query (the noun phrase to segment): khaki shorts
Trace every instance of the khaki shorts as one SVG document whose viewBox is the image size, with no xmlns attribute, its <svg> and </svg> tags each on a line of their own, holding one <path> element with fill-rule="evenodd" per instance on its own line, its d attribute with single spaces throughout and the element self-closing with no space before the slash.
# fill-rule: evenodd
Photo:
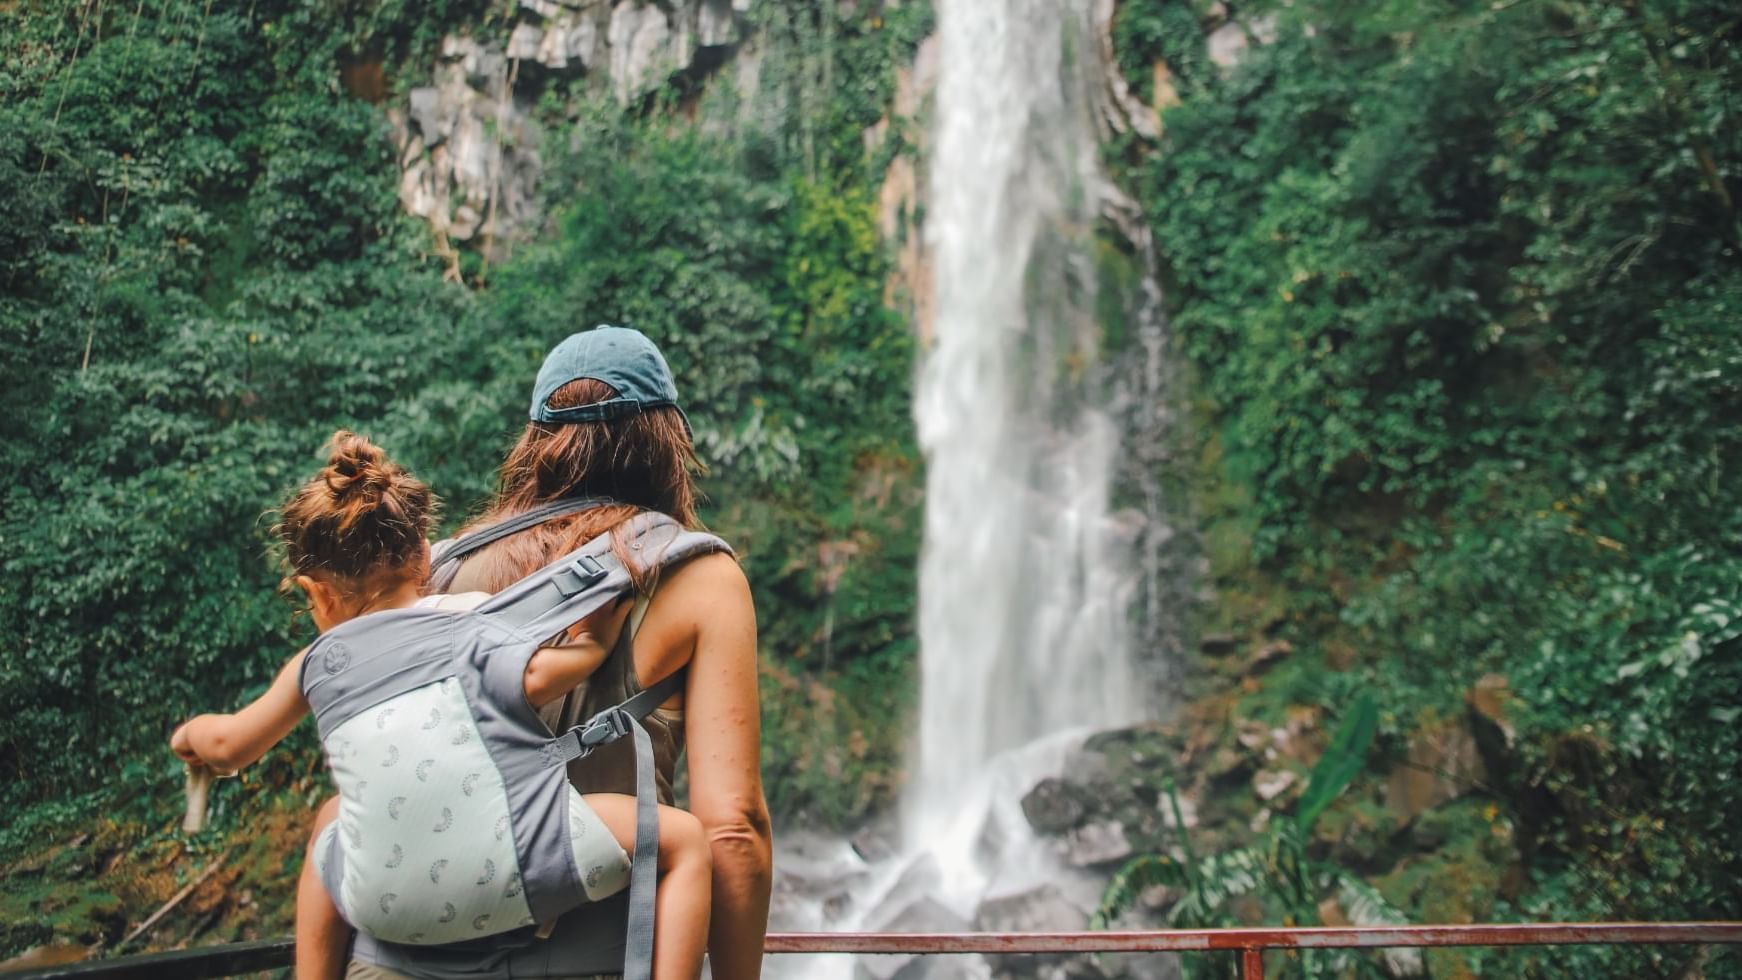
<svg viewBox="0 0 1742 980">
<path fill-rule="evenodd" d="M 349 963 L 344 980 L 416 980 L 408 975 L 383 967 L 353 959 Z M 550 978 L 547 980 L 621 980 L 621 974 L 594 974 L 592 975 Z"/>
</svg>

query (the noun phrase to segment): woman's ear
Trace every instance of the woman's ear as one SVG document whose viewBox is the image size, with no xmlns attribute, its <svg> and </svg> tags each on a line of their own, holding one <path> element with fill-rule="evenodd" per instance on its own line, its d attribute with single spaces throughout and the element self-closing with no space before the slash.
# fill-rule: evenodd
<svg viewBox="0 0 1742 980">
<path fill-rule="evenodd" d="M 298 587 L 302 589 L 309 599 L 311 615 L 318 629 L 324 632 L 342 619 L 344 595 L 330 583 L 305 575 L 297 575 L 294 580 Z"/>
</svg>

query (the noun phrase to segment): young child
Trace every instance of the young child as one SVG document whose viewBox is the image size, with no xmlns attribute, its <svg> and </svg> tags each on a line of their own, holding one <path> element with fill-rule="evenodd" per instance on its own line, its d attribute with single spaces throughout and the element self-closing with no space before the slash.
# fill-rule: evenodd
<svg viewBox="0 0 1742 980">
<path fill-rule="evenodd" d="M 368 613 L 417 605 L 469 610 L 490 598 L 484 593 L 421 597 L 430 557 L 427 540 L 437 505 L 431 491 L 364 438 L 342 430 L 333 437 L 328 465 L 289 499 L 274 530 L 284 543 L 291 581 L 306 595 L 314 622 L 321 632 Z M 682 810 L 660 805 L 654 976 L 658 980 L 698 977 L 706 942 L 711 884 L 711 856 L 698 819 Z M 170 738 L 173 751 L 188 763 L 226 774 L 255 761 L 293 729 L 310 710 L 301 688 L 303 650 L 282 669 L 266 694 L 234 714 L 202 714 L 181 725 Z M 525 697 L 536 708 L 561 697 L 593 673 L 612 647 L 632 605 L 625 599 L 572 627 L 559 644 L 538 649 L 525 668 Z M 332 980 L 342 971 L 348 930 L 315 872 L 314 842 L 337 813 L 339 799 L 333 798 L 318 812 L 297 904 L 297 977 L 302 980 Z M 636 811 L 633 796 L 600 793 L 582 797 L 615 840 L 622 881 L 627 882 L 627 859 L 621 850 L 633 848 Z"/>
</svg>

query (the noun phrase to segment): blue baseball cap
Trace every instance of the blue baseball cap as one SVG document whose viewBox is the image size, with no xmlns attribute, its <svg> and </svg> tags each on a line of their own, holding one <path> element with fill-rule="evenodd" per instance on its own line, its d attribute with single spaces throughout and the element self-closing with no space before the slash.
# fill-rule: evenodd
<svg viewBox="0 0 1742 980">
<path fill-rule="evenodd" d="M 676 409 L 688 432 L 691 426 L 678 403 L 677 388 L 668 364 L 652 341 L 635 329 L 601 324 L 594 329 L 573 334 L 554 347 L 544 361 L 536 379 L 530 411 L 530 420 L 543 423 L 561 423 L 608 420 L 633 416 L 647 409 L 668 406 Z M 549 407 L 548 400 L 558 389 L 577 379 L 594 379 L 615 388 L 617 396 L 606 401 L 558 409 Z"/>
</svg>

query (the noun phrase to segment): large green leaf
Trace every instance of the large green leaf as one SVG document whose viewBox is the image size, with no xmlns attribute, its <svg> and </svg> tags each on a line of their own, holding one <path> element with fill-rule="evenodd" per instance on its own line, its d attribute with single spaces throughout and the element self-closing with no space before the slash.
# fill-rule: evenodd
<svg viewBox="0 0 1742 980">
<path fill-rule="evenodd" d="M 1371 695 L 1363 695 L 1337 729 L 1323 756 L 1314 767 L 1296 810 L 1295 824 L 1305 836 L 1320 815 L 1347 787 L 1364 766 L 1366 754 L 1371 744 L 1377 724 L 1378 713 L 1376 703 Z"/>
</svg>

